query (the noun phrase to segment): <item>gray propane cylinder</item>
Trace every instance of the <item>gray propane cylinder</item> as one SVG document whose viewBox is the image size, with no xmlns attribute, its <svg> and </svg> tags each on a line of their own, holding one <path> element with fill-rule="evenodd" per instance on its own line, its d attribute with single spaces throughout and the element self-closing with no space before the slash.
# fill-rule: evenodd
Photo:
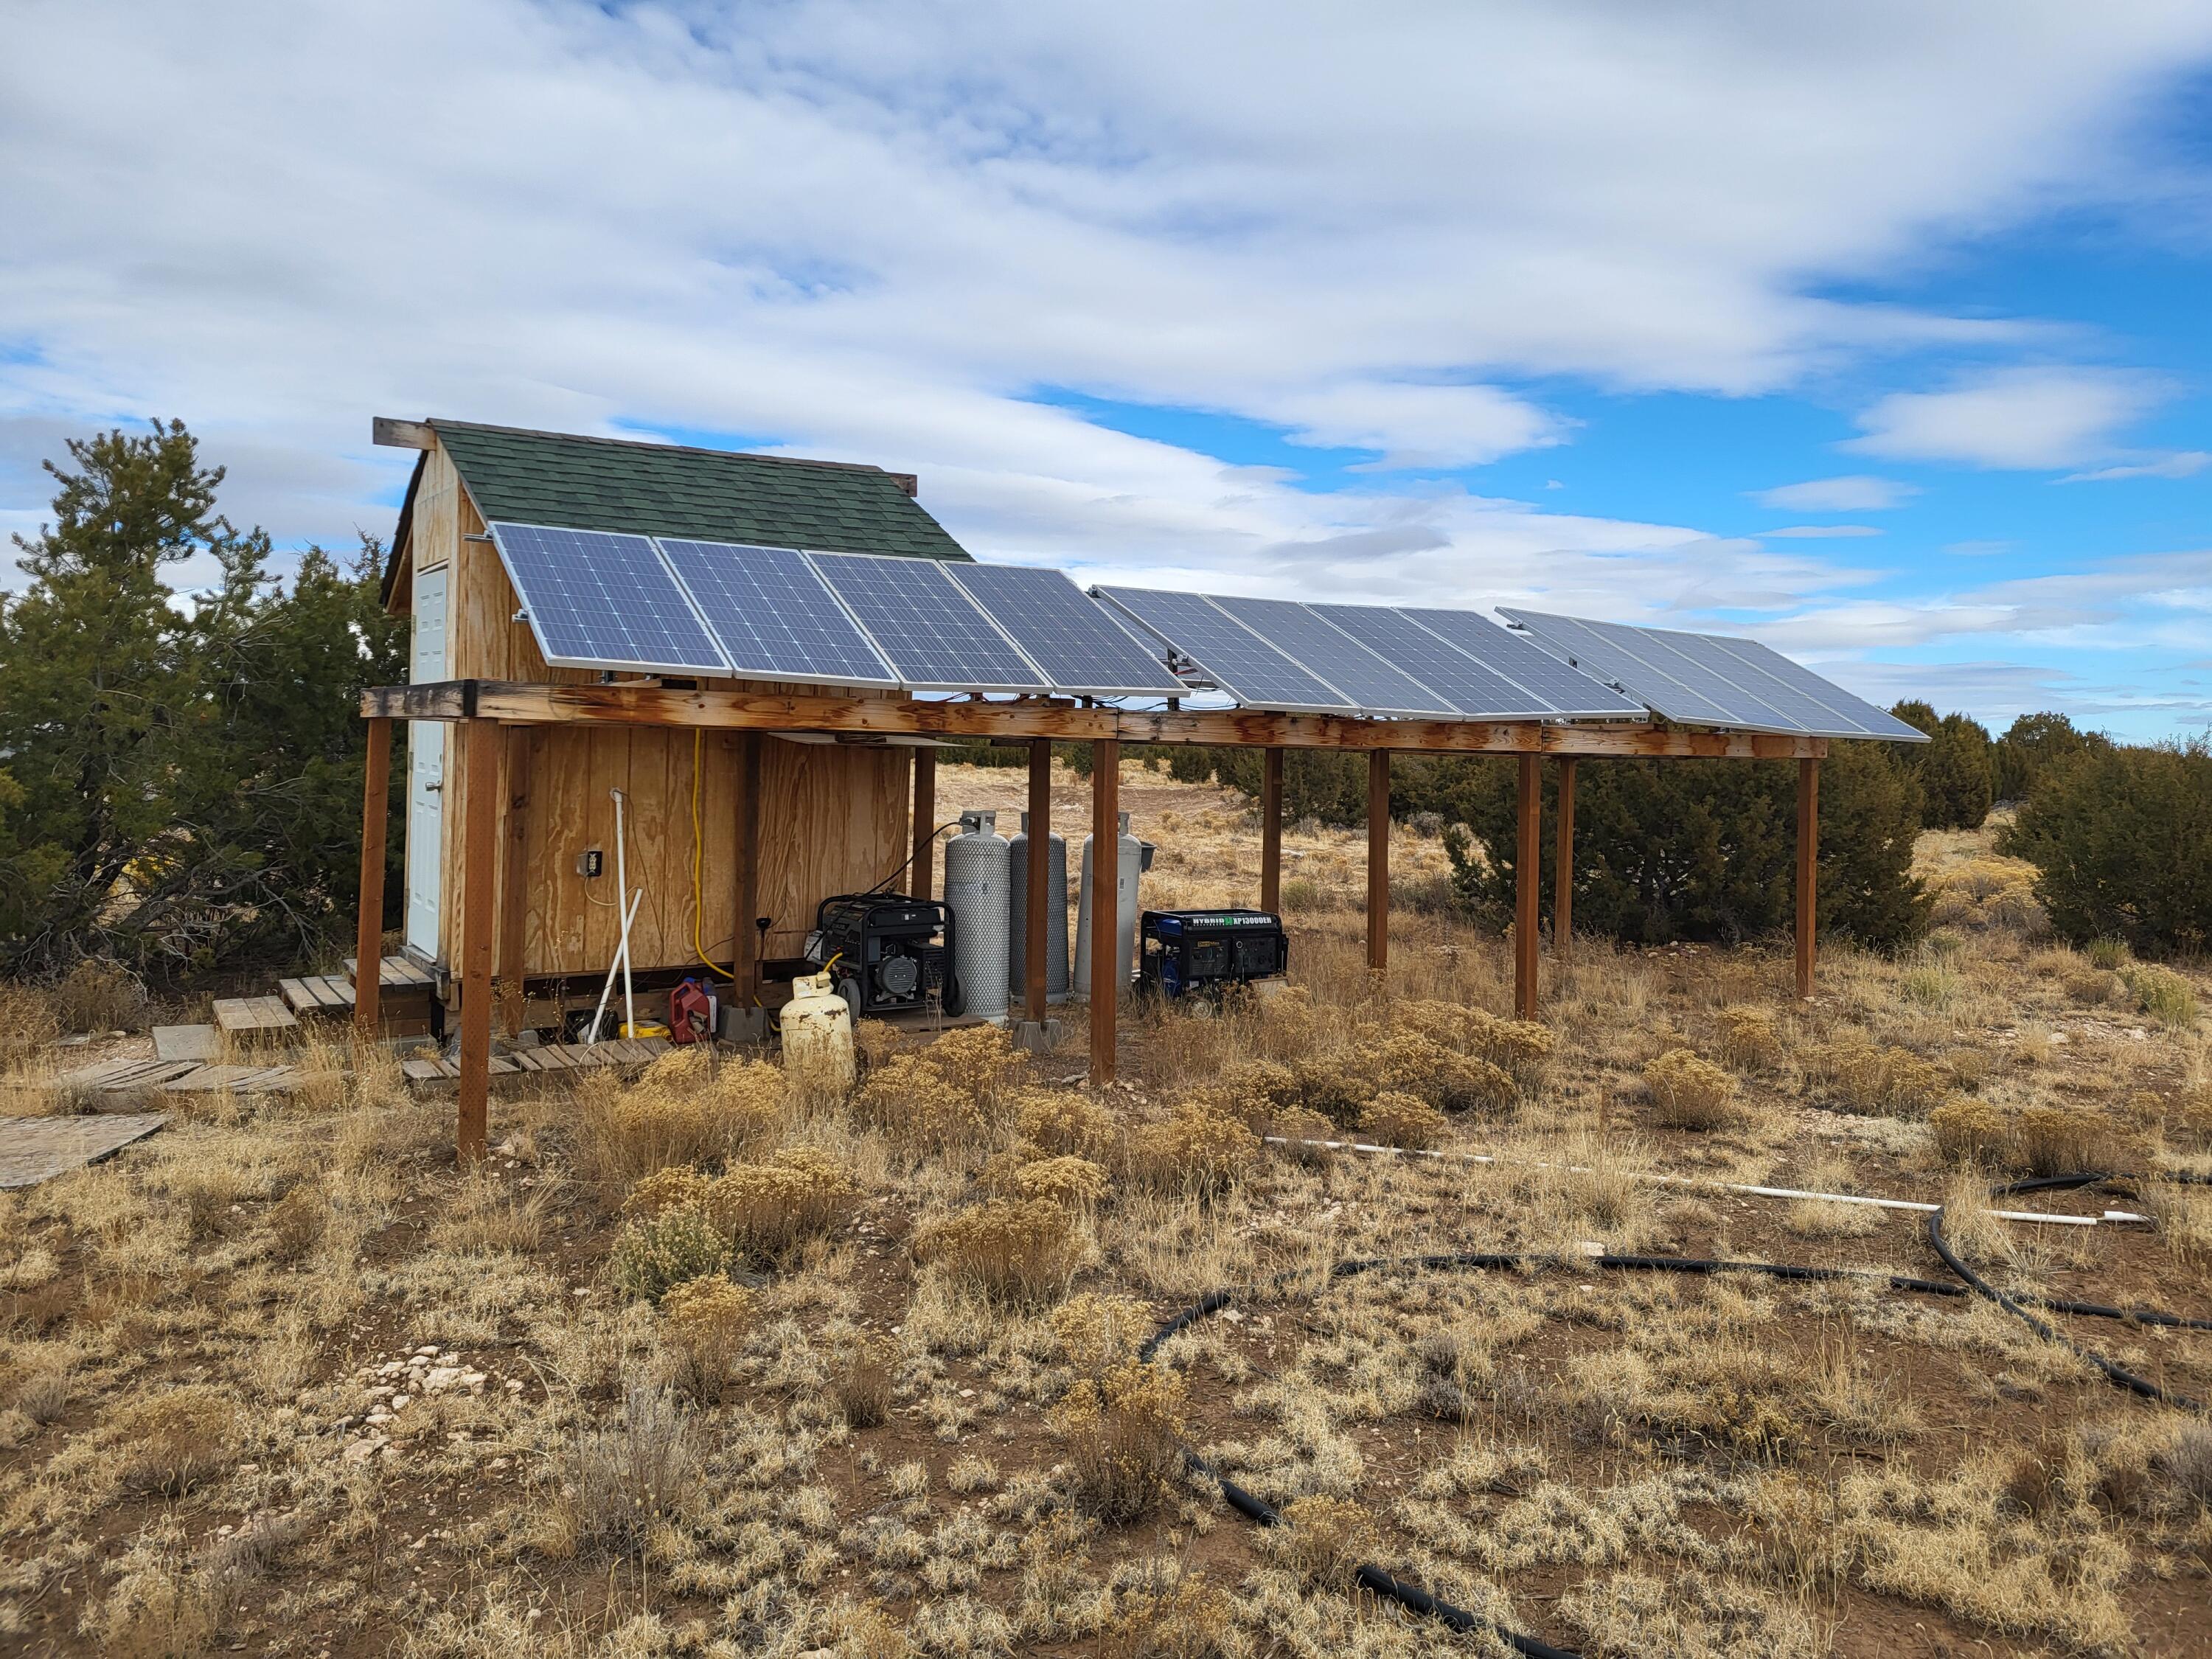
<svg viewBox="0 0 2212 1659">
<path fill-rule="evenodd" d="M 1063 1002 L 1067 999 L 1069 974 L 1067 856 L 1066 839 L 1055 831 L 1047 838 L 1046 989 L 1048 1003 Z M 1020 814 L 1020 832 L 1010 839 L 1010 918 L 1008 939 L 1010 995 L 1019 1000 L 1026 995 L 1027 899 L 1027 857 L 1030 841 L 1030 814 Z"/>
<path fill-rule="evenodd" d="M 1133 975 L 1139 875 L 1144 864 L 1145 842 L 1129 832 L 1130 815 L 1127 811 L 1118 814 L 1116 905 L 1117 941 L 1116 963 L 1120 985 L 1126 987 Z M 1090 994 L 1093 837 L 1085 836 L 1081 854 L 1082 884 L 1077 927 L 1074 988 L 1076 995 L 1087 999 Z"/>
<path fill-rule="evenodd" d="M 961 988 L 963 1014 L 992 1020 L 1003 1020 L 1007 1010 L 1007 932 L 1009 905 L 1009 846 L 995 831 L 995 811 L 963 812 L 959 833 L 945 845 L 944 896 L 955 918 L 953 970 Z"/>
</svg>

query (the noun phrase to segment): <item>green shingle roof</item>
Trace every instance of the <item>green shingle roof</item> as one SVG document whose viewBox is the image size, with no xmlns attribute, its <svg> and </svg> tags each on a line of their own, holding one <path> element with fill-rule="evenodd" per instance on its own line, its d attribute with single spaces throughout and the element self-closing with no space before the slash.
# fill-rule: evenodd
<svg viewBox="0 0 2212 1659">
<path fill-rule="evenodd" d="M 908 492 L 898 475 L 865 467 L 434 420 L 430 422 L 484 518 L 547 526 L 960 561 L 971 557 Z"/>
</svg>

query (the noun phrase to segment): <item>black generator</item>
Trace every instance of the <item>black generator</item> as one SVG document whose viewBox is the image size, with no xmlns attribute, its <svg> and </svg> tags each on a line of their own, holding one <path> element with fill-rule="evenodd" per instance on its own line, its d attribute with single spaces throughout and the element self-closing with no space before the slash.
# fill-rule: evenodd
<svg viewBox="0 0 2212 1659">
<path fill-rule="evenodd" d="M 1217 995 L 1225 987 L 1284 975 L 1287 970 L 1288 940 L 1279 916 L 1256 909 L 1144 911 L 1139 923 L 1139 987 L 1169 1000 L 1194 994 Z"/>
<path fill-rule="evenodd" d="M 955 922 L 951 908 L 939 902 L 894 893 L 871 893 L 829 896 L 817 905 L 815 929 L 809 940 L 808 956 L 823 969 L 834 962 L 836 988 L 857 1017 L 924 1008 L 933 993 L 939 994 L 946 1014 L 960 1012 L 959 991 L 951 969 Z"/>
</svg>

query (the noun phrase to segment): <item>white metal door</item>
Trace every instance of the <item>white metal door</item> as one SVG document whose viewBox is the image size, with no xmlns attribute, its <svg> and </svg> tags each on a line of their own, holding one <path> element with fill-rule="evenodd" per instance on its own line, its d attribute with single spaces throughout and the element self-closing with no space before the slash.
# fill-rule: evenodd
<svg viewBox="0 0 2212 1659">
<path fill-rule="evenodd" d="M 405 939 L 410 949 L 431 960 L 438 954 L 446 726 L 440 721 L 416 721 L 409 724 L 409 798 L 406 852 L 407 897 Z M 416 574 L 413 589 L 412 684 L 435 682 L 446 678 L 448 567 L 441 566 Z"/>
</svg>

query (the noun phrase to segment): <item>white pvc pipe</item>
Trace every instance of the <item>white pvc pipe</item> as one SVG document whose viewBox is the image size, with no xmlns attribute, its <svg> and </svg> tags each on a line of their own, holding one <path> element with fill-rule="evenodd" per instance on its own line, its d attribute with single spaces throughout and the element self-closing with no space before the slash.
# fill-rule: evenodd
<svg viewBox="0 0 2212 1659">
<path fill-rule="evenodd" d="M 1787 1200 L 1811 1200 L 1928 1213 L 1942 1206 L 1929 1202 L 1758 1186 L 1682 1176 L 1623 1170 L 1616 1173 L 1656 1183 L 1700 1187 L 1750 1195 Z M 1511 1163 L 1490 1155 L 1404 1148 L 1376 1144 L 1267 1136 L 1261 1138 L 1268 1144 L 1481 1164 Z M 2094 1226 L 2101 1222 L 2118 1224 L 2145 1222 L 2148 1218 L 2131 1212 L 2106 1210 L 2101 1218 L 2007 1211 L 1990 1212 L 1996 1218 L 2019 1222 Z M 1536 1162 L 1526 1167 L 1588 1173 L 1588 1167 Z"/>
<path fill-rule="evenodd" d="M 609 791 L 614 803 L 617 845 L 618 893 L 626 907 L 622 916 L 619 955 L 624 995 L 624 1035 L 634 1035 L 636 1030 L 631 968 L 630 936 L 630 919 L 635 907 L 627 886 L 623 810 L 624 796 L 618 787 Z"/>
<path fill-rule="evenodd" d="M 587 1045 L 596 1043 L 599 1028 L 618 969 L 623 958 L 620 955 L 611 963 L 592 1020 L 586 1032 L 585 1041 Z M 642 896 L 641 890 L 629 900 L 629 915 L 623 918 L 623 930 L 626 939 L 628 923 Z"/>
</svg>

